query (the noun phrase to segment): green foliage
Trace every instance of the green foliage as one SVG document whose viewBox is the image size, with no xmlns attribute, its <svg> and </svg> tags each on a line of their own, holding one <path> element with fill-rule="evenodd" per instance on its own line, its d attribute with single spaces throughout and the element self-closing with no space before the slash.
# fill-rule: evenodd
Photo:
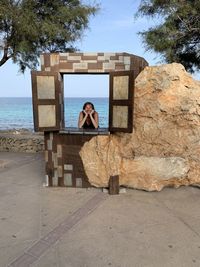
<svg viewBox="0 0 200 267">
<path fill-rule="evenodd" d="M 11 59 L 20 66 L 20 69 L 23 73 L 26 67 L 33 69 L 35 69 L 38 64 L 38 58 L 41 53 L 48 52 L 71 52 L 77 49 L 72 45 L 76 40 L 80 39 L 84 31 L 88 26 L 90 16 L 95 14 L 98 10 L 98 5 L 88 5 L 82 4 L 80 0 L 0 0 L 0 66 L 4 64 L 7 60 Z"/>
<path fill-rule="evenodd" d="M 146 31 L 140 32 L 144 42 L 148 50 L 153 50 L 161 54 L 167 63 L 176 62 L 183 64 L 188 71 L 193 72 L 196 70 L 200 70 L 200 0 L 143 0 L 136 14 L 136 16 L 156 17 L 160 18 L 161 23 L 153 28 L 151 28 Z"/>
</svg>

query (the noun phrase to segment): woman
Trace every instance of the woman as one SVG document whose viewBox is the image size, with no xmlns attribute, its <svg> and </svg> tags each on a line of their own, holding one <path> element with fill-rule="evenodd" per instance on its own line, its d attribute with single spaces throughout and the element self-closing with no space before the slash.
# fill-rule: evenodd
<svg viewBox="0 0 200 267">
<path fill-rule="evenodd" d="M 98 114 L 95 110 L 94 105 L 90 102 L 86 102 L 83 106 L 83 111 L 80 112 L 79 117 L 78 126 L 79 128 L 88 129 L 97 129 L 98 127 Z"/>
</svg>

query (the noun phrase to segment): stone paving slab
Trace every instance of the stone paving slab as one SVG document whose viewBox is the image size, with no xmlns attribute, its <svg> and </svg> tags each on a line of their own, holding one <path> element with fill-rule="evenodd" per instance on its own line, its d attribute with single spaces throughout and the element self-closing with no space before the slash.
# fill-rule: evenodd
<svg viewBox="0 0 200 267">
<path fill-rule="evenodd" d="M 177 195 L 176 199 L 178 203 L 185 193 L 187 196 L 190 191 L 190 198 L 200 192 L 195 188 L 187 187 L 189 188 L 171 189 L 166 189 L 163 197 L 161 192 L 158 194 L 143 192 L 129 190 L 126 195 L 114 196 L 108 198 L 92 213 L 82 221 L 75 226 L 67 233 L 44 255 L 34 265 L 34 267 L 46 266 L 50 266 L 55 259 L 58 267 L 71 266 L 76 267 L 83 266 L 114 266 L 118 267 L 125 266 L 164 266 L 168 267 L 173 266 L 200 266 L 200 237 L 196 227 L 189 223 L 185 223 L 185 217 L 178 217 L 175 211 L 170 209 L 166 209 L 162 202 L 166 198 L 167 194 L 171 195 L 172 192 Z M 195 212 L 192 216 L 196 217 Z M 190 202 L 191 207 L 194 204 Z"/>
<path fill-rule="evenodd" d="M 200 189 L 193 187 L 182 187 L 178 189 L 166 188 L 160 192 L 148 192 L 136 190 L 129 190 L 124 194 L 110 196 L 98 189 L 56 188 L 46 188 L 42 187 L 44 174 L 44 162 L 42 154 L 8 153 L 0 152 L 0 160 L 12 160 L 12 164 L 6 169 L 0 168 L 0 267 L 4 266 L 63 267 L 102 267 L 106 266 L 123 267 L 158 267 L 177 267 L 200 266 Z"/>
</svg>

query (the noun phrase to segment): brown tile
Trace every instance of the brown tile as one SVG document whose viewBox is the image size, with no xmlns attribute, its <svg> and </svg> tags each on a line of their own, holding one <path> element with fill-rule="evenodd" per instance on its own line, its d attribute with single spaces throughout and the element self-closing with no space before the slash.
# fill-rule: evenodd
<svg viewBox="0 0 200 267">
<path fill-rule="evenodd" d="M 79 73 L 88 73 L 88 69 L 74 69 L 73 73 L 74 72 Z"/>
<path fill-rule="evenodd" d="M 55 65 L 50 67 L 50 71 L 55 72 L 59 72 L 59 65 Z"/>
<path fill-rule="evenodd" d="M 97 60 L 97 56 L 91 55 L 92 56 L 88 55 L 89 56 L 83 55 L 81 58 L 81 60 Z"/>
<path fill-rule="evenodd" d="M 82 53 L 76 52 L 78 53 L 70 53 L 67 55 L 72 56 L 82 56 L 84 54 Z"/>
<path fill-rule="evenodd" d="M 51 71 L 51 67 L 43 67 L 45 68 L 41 70 L 47 71 Z"/>
<path fill-rule="evenodd" d="M 97 62 L 99 63 L 88 63 L 88 69 L 102 69 L 103 67 L 103 66 L 102 62 Z"/>
<path fill-rule="evenodd" d="M 125 67 L 123 63 L 115 63 L 115 70 L 125 70 Z"/>
<path fill-rule="evenodd" d="M 112 56 L 111 55 L 110 60 L 119 60 L 119 55 L 114 55 L 116 56 Z"/>
<path fill-rule="evenodd" d="M 69 63 L 81 63 L 81 60 L 75 59 L 77 60 L 69 59 L 66 61 Z"/>
<path fill-rule="evenodd" d="M 44 58 L 44 66 L 46 67 L 50 67 L 50 54 L 43 54 Z"/>
<path fill-rule="evenodd" d="M 59 69 L 73 69 L 73 63 L 71 62 L 65 61 L 67 62 L 60 62 L 59 65 Z"/>
<path fill-rule="evenodd" d="M 62 55 L 61 53 L 60 56 L 60 61 L 67 61 L 67 57 L 68 59 L 67 55 L 63 56 Z"/>
<path fill-rule="evenodd" d="M 57 161 L 58 159 L 58 165 L 62 165 L 63 163 L 63 162 L 62 158 L 58 158 Z"/>
<path fill-rule="evenodd" d="M 112 69 L 104 69 L 105 74 L 106 73 L 110 73 L 110 72 L 115 70 Z"/>
<path fill-rule="evenodd" d="M 74 70 L 72 69 L 60 69 L 60 72 L 61 74 L 74 73 Z M 66 125 L 66 127 L 67 127 L 67 126 Z M 61 128 L 62 128 L 62 127 L 61 126 Z"/>
</svg>

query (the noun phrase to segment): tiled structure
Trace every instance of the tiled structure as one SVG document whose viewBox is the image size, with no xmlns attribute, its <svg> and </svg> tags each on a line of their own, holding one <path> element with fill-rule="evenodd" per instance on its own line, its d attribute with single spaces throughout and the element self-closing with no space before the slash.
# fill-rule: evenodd
<svg viewBox="0 0 200 267">
<path fill-rule="evenodd" d="M 54 53 L 52 54 L 45 54 L 41 55 L 41 71 L 32 71 L 32 78 L 33 102 L 34 126 L 36 131 L 44 131 L 45 143 L 46 179 L 46 185 L 51 186 L 86 187 L 90 186 L 83 167 L 82 161 L 79 155 L 79 151 L 86 141 L 89 141 L 93 136 L 101 134 L 111 134 L 115 132 L 131 132 L 133 127 L 133 105 L 134 79 L 148 64 L 145 59 L 128 53 Z M 88 130 L 65 128 L 64 121 L 64 109 L 63 74 L 68 74 L 70 73 L 82 74 L 87 73 L 108 74 L 110 77 L 109 118 L 109 125 L 108 129 Z"/>
<path fill-rule="evenodd" d="M 96 133 L 90 134 L 87 133 L 83 134 L 78 134 L 78 131 L 76 134 L 64 132 L 45 132 L 44 137 L 45 135 L 45 151 L 46 173 L 46 178 L 47 178 L 46 182 L 48 186 L 56 186 L 79 187 L 89 187 L 90 185 L 87 179 L 79 153 L 81 147 L 85 142 L 90 140 Z"/>
<path fill-rule="evenodd" d="M 126 53 L 57 53 L 53 54 L 45 54 L 41 55 L 41 71 L 53 71 L 63 73 L 108 73 L 112 71 L 123 71 L 128 70 L 126 71 L 132 70 L 136 75 L 148 65 L 148 64 L 144 58 L 134 55 Z"/>
</svg>

